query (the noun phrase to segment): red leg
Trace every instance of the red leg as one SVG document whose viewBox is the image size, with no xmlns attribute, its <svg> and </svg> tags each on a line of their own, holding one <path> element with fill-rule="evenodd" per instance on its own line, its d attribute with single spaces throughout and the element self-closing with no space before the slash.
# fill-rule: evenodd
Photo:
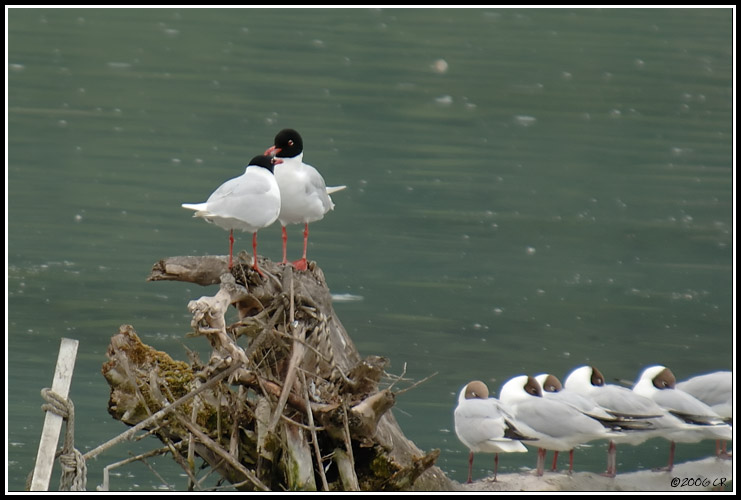
<svg viewBox="0 0 741 500">
<path fill-rule="evenodd" d="M 264 277 L 263 273 L 262 273 L 258 267 L 257 260 L 257 232 L 256 232 L 254 233 L 253 234 L 253 267 L 258 273 L 259 275 Z"/>
<path fill-rule="evenodd" d="M 468 478 L 467 483 L 472 483 L 472 469 L 474 457 L 474 453 L 470 451 L 469 458 L 469 465 Z"/>
<path fill-rule="evenodd" d="M 498 453 L 495 453 L 494 461 L 495 463 L 494 475 L 494 479 L 495 483 L 497 481 L 498 465 L 499 460 L 498 455 Z"/>
<path fill-rule="evenodd" d="M 287 234 L 286 227 L 282 225 L 282 264 L 288 264 L 287 257 Z"/>
<path fill-rule="evenodd" d="M 674 456 L 675 452 L 676 444 L 673 440 L 670 443 L 670 451 L 667 466 L 663 467 L 658 467 L 652 470 L 657 471 L 672 471 L 673 467 Z"/>
<path fill-rule="evenodd" d="M 616 446 L 615 442 L 611 440 L 608 446 L 607 465 L 607 469 L 603 476 L 610 477 L 616 477 Z"/>
<path fill-rule="evenodd" d="M 554 473 L 557 469 L 557 465 L 558 451 L 554 451 L 552 467 L 551 471 L 552 470 Z"/>
<path fill-rule="evenodd" d="M 542 476 L 544 472 L 544 464 L 546 456 L 546 450 L 542 448 L 538 448 L 538 452 L 536 470 L 536 476 Z"/>
<path fill-rule="evenodd" d="M 727 452 L 727 442 L 724 440 L 716 440 L 716 454 L 718 458 L 729 460 L 732 459 L 732 454 Z"/>
<path fill-rule="evenodd" d="M 233 265 L 232 258 L 234 240 L 233 235 L 233 230 L 230 230 L 229 237 L 230 246 L 229 247 L 229 254 L 228 267 L 231 271 Z"/>
<path fill-rule="evenodd" d="M 569 473 L 570 475 L 573 471 L 573 457 L 574 451 L 572 448 L 569 452 Z"/>
<path fill-rule="evenodd" d="M 299 270 L 307 270 L 307 261 L 306 256 L 307 252 L 308 238 L 309 234 L 308 223 L 305 223 L 304 236 L 303 254 L 301 259 L 293 262 L 294 267 Z"/>
</svg>

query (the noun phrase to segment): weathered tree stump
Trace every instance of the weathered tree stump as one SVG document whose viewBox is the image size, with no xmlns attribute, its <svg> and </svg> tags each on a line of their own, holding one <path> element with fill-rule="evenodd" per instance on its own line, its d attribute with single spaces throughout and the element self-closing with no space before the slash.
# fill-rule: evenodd
<svg viewBox="0 0 741 500">
<path fill-rule="evenodd" d="M 178 406 L 148 428 L 172 449 L 179 463 L 188 470 L 194 490 L 193 457 L 197 454 L 225 479 L 244 490 L 451 490 L 455 486 L 434 463 L 440 450 L 424 453 L 405 437 L 390 411 L 396 393 L 379 387 L 388 361 L 375 355 L 362 359 L 332 308 L 331 296 L 321 270 L 313 263 L 303 272 L 261 258 L 262 277 L 253 270 L 242 253 L 230 273 L 223 257 L 171 257 L 154 264 L 149 280 L 176 280 L 206 285 L 221 284 L 215 296 L 205 296 L 188 303 L 195 335 L 205 336 L 213 349 L 207 363 L 194 359 L 189 363 L 172 360 L 169 355 L 142 344 L 132 327 L 126 325 L 112 338 L 103 372 L 111 387 L 109 412 L 117 419 L 134 426 L 179 399 Z M 217 383 L 189 399 L 187 395 L 226 370 L 231 370 L 227 380 Z M 234 304 L 238 320 L 227 325 L 226 314 Z M 189 443 L 186 455 L 179 451 L 181 442 Z"/>
</svg>

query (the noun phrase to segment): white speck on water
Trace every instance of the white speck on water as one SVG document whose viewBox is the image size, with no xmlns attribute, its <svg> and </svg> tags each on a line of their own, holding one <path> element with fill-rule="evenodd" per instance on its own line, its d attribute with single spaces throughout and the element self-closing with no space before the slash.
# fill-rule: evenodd
<svg viewBox="0 0 741 500">
<path fill-rule="evenodd" d="M 504 309 L 500 307 L 495 307 L 493 310 L 493 312 L 497 315 L 501 315 L 504 311 Z"/>
<path fill-rule="evenodd" d="M 534 247 L 530 246 L 529 246 L 527 247 L 526 248 L 526 253 L 529 255 L 533 255 L 536 253 L 536 249 Z"/>
<path fill-rule="evenodd" d="M 74 217 L 75 222 L 81 222 L 83 218 L 81 214 L 76 214 Z"/>
<path fill-rule="evenodd" d="M 332 294 L 331 296 L 333 302 L 347 302 L 360 301 L 365 300 L 363 296 L 348 293 L 342 294 Z"/>
<path fill-rule="evenodd" d="M 175 164 L 179 164 L 181 163 L 181 159 L 177 158 L 173 158 L 172 157 L 171 162 Z"/>
<path fill-rule="evenodd" d="M 21 64 L 12 63 L 8 65 L 8 69 L 11 71 L 16 72 L 20 72 L 24 70 L 25 70 L 25 65 Z"/>
<path fill-rule="evenodd" d="M 432 65 L 432 67 L 433 71 L 439 74 L 443 74 L 447 72 L 449 67 L 448 63 L 443 59 L 437 59 Z"/>
<path fill-rule="evenodd" d="M 535 117 L 527 115 L 517 115 L 513 117 L 516 124 L 524 127 L 528 127 L 534 125 L 537 120 Z"/>
<path fill-rule="evenodd" d="M 448 95 L 444 95 L 439 97 L 435 98 L 435 102 L 438 104 L 448 106 L 446 105 L 450 105 L 454 102 L 452 96 Z"/>
<path fill-rule="evenodd" d="M 108 62 L 107 65 L 109 68 L 118 70 L 129 69 L 131 66 L 131 64 L 126 62 L 117 62 L 113 61 L 115 62 Z"/>
<path fill-rule="evenodd" d="M 57 122 L 58 126 L 63 128 L 68 126 L 68 122 L 67 121 L 62 119 Z"/>
</svg>

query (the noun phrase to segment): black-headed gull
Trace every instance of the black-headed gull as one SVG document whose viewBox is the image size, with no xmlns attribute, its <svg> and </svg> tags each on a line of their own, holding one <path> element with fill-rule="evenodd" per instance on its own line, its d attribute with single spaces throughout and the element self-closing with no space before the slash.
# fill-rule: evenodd
<svg viewBox="0 0 741 500">
<path fill-rule="evenodd" d="M 683 390 L 709 406 L 714 411 L 723 418 L 725 422 L 731 424 L 733 417 L 733 375 L 731 371 L 718 371 L 695 376 L 676 384 L 676 389 Z M 722 440 L 716 440 L 716 456 L 723 458 L 731 458 L 726 449 L 726 441 Z"/>
<path fill-rule="evenodd" d="M 652 400 L 660 406 L 689 425 L 689 429 L 669 433 L 663 436 L 671 442 L 669 459 L 666 470 L 672 471 L 676 442 L 694 443 L 705 439 L 732 440 L 732 428 L 724 422 L 722 417 L 705 404 L 686 392 L 676 389 L 676 378 L 670 369 L 660 365 L 654 365 L 643 370 L 633 388 L 634 392 Z"/>
<path fill-rule="evenodd" d="M 281 194 L 281 210 L 278 218 L 282 226 L 283 258 L 282 263 L 287 264 L 286 252 L 287 244 L 286 224 L 304 224 L 304 241 L 302 258 L 292 263 L 296 268 L 304 271 L 307 267 L 306 256 L 309 232 L 308 227 L 309 223 L 321 220 L 327 212 L 335 207 L 329 195 L 347 186 L 327 187 L 321 174 L 313 167 L 303 162 L 303 142 L 299 133 L 292 129 L 283 129 L 274 137 L 274 145 L 265 151 L 265 155 L 272 155 L 283 160 L 281 164 L 275 166 L 275 175 Z"/>
<path fill-rule="evenodd" d="M 731 419 L 733 415 L 733 375 L 731 371 L 718 371 L 695 376 L 687 380 L 677 383 L 675 388 L 688 393 L 709 406 L 724 419 Z"/>
<path fill-rule="evenodd" d="M 237 229 L 253 233 L 253 268 L 262 275 L 257 264 L 257 231 L 270 225 L 277 219 L 280 212 L 281 202 L 279 187 L 273 174 L 274 163 L 280 162 L 264 155 L 258 155 L 251 160 L 241 176 L 228 180 L 216 189 L 204 203 L 194 204 L 183 203 L 182 207 L 196 211 L 194 216 L 203 218 L 229 231 L 229 254 L 228 267 L 232 269 L 233 239 L 233 230 Z"/>
<path fill-rule="evenodd" d="M 498 453 L 521 452 L 528 451 L 519 440 L 527 437 L 519 433 L 513 422 L 513 418 L 505 406 L 499 401 L 494 398 L 490 398 L 488 388 L 483 381 L 471 381 L 459 392 L 458 403 L 454 413 L 454 419 L 455 431 L 458 438 L 470 451 L 469 460 L 468 483 L 472 483 L 472 471 L 474 452 L 495 453 L 495 459 L 494 480 L 496 481 L 498 465 Z"/>
<path fill-rule="evenodd" d="M 646 430 L 631 432 L 625 432 L 611 439 L 608 449 L 607 470 L 605 475 L 613 477 L 617 474 L 616 449 L 616 442 L 638 445 L 651 438 L 658 437 L 665 437 L 670 432 L 682 431 L 691 428 L 687 424 L 670 414 L 649 398 L 640 395 L 625 387 L 605 383 L 604 375 L 595 367 L 591 366 L 582 366 L 575 369 L 565 378 L 564 383 L 565 388 L 586 396 L 615 416 L 626 418 L 643 419 L 651 428 Z"/>
<path fill-rule="evenodd" d="M 588 416 L 597 420 L 605 427 L 626 432 L 634 431 L 639 432 L 650 428 L 651 424 L 639 419 L 622 418 L 609 413 L 603 408 L 587 397 L 578 393 L 564 388 L 560 380 L 554 374 L 539 374 L 534 377 L 541 386 L 543 390 L 543 397 L 555 399 L 571 406 Z M 558 451 L 555 451 L 551 470 L 555 472 L 557 463 Z"/>
<path fill-rule="evenodd" d="M 564 388 L 561 382 L 555 375 L 549 374 L 541 374 L 534 377 L 538 382 L 543 390 L 543 396 L 547 398 L 552 398 L 570 405 L 587 415 L 598 420 L 619 424 L 620 419 L 609 413 L 603 408 L 587 397 L 583 395 Z"/>
<path fill-rule="evenodd" d="M 573 471 L 573 449 L 577 446 L 598 439 L 610 439 L 613 433 L 596 420 L 567 404 L 557 400 L 543 397 L 542 389 L 534 377 L 520 374 L 504 383 L 500 391 L 499 399 L 511 408 L 521 432 L 537 439 L 524 443 L 538 447 L 538 457 L 536 471 L 537 476 L 543 476 L 546 450 L 563 451 L 570 451 L 570 463 L 569 472 Z"/>
</svg>

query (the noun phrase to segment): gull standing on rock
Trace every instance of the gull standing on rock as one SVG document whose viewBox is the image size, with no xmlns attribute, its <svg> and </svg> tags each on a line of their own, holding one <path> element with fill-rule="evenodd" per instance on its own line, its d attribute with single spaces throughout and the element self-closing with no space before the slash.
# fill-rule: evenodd
<svg viewBox="0 0 741 500">
<path fill-rule="evenodd" d="M 663 437 L 672 432 L 686 430 L 691 427 L 672 415 L 652 400 L 633 391 L 628 388 L 606 383 L 603 374 L 594 366 L 582 366 L 575 369 L 565 379 L 563 387 L 586 396 L 615 416 L 632 419 L 641 419 L 650 427 L 644 431 L 628 432 L 622 433 L 611 440 L 608 447 L 607 468 L 605 475 L 614 478 L 617 472 L 616 442 L 638 445 L 653 437 Z"/>
<path fill-rule="evenodd" d="M 651 424 L 639 419 L 622 418 L 609 413 L 603 408 L 587 397 L 576 392 L 565 389 L 560 381 L 555 375 L 549 374 L 541 374 L 534 377 L 541 386 L 543 390 L 543 397 L 557 400 L 569 405 L 588 416 L 598 421 L 605 427 L 619 430 L 624 433 L 635 432 L 641 432 L 651 427 Z M 555 472 L 557 463 L 558 451 L 554 451 L 553 463 L 551 470 Z M 574 459 L 570 454 L 570 460 Z"/>
<path fill-rule="evenodd" d="M 508 380 L 500 389 L 500 400 L 511 408 L 517 423 L 523 433 L 537 439 L 527 443 L 538 448 L 536 475 L 543 476 L 546 450 L 561 451 L 570 451 L 569 473 L 573 470 L 573 450 L 576 446 L 598 439 L 608 439 L 614 434 L 597 420 L 586 415 L 572 406 L 555 399 L 543 397 L 542 389 L 534 377 L 522 375 Z"/>
<path fill-rule="evenodd" d="M 666 470 L 671 471 L 673 466 L 676 442 L 695 443 L 704 439 L 727 440 L 732 440 L 732 428 L 724 422 L 722 417 L 705 404 L 686 392 L 676 389 L 676 378 L 669 368 L 659 365 L 647 367 L 642 373 L 633 388 L 634 392 L 652 400 L 670 413 L 686 423 L 689 428 L 682 430 L 668 433 L 661 436 L 671 442 L 669 459 Z"/>
<path fill-rule="evenodd" d="M 527 438 L 519 433 L 513 418 L 505 406 L 499 401 L 494 398 L 490 398 L 488 389 L 485 383 L 477 380 L 469 383 L 460 391 L 457 406 L 454 412 L 454 419 L 455 431 L 458 438 L 470 451 L 469 460 L 468 483 L 472 483 L 472 467 L 475 452 L 495 453 L 495 459 L 494 480 L 496 481 L 498 466 L 498 453 L 527 452 L 526 448 L 519 440 Z"/>
<path fill-rule="evenodd" d="M 695 376 L 682 382 L 676 383 L 676 389 L 681 390 L 688 393 L 709 406 L 714 411 L 723 418 L 726 423 L 732 426 L 733 414 L 733 375 L 731 371 L 717 371 L 709 373 Z M 726 450 L 726 440 L 716 440 L 716 457 L 728 459 L 732 457 Z"/>
</svg>

